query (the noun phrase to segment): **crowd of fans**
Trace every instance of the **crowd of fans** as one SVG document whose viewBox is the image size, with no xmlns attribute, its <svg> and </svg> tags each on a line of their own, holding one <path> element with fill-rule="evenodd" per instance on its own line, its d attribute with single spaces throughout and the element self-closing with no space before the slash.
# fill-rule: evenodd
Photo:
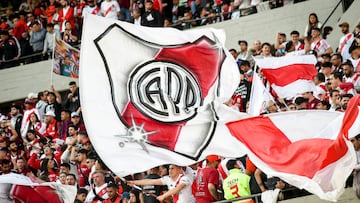
<svg viewBox="0 0 360 203">
<path fill-rule="evenodd" d="M 1 2 L 1 8 L 6 8 L 5 14 L 1 16 L 0 33 L 1 38 L 0 45 L 0 69 L 11 67 L 47 59 L 52 56 L 54 35 L 73 46 L 78 46 L 80 42 L 83 19 L 86 14 L 92 14 L 114 19 L 125 21 L 138 25 L 155 27 L 172 26 L 181 30 L 231 19 L 236 19 L 242 16 L 251 14 L 257 12 L 257 7 L 276 8 L 291 3 L 301 2 L 302 0 L 270 0 L 265 1 L 261 0 L 191 0 L 154 0 L 140 0 L 136 1 L 130 0 L 30 0 L 17 1 L 5 0 Z"/>
<path fill-rule="evenodd" d="M 213 155 L 208 156 L 205 161 L 186 167 L 167 165 L 156 167 L 144 172 L 125 177 L 118 177 L 109 170 L 93 148 L 82 119 L 79 92 L 79 88 L 75 82 L 70 82 L 68 91 L 64 97 L 52 86 L 49 91 L 45 90 L 36 94 L 30 93 L 22 104 L 13 103 L 9 113 L 3 112 L 0 118 L 0 146 L 1 174 L 18 173 L 31 177 L 40 182 L 55 181 L 61 184 L 74 185 L 79 189 L 75 202 L 121 202 L 125 203 L 152 202 L 193 202 L 202 203 L 245 196 L 276 188 L 293 188 L 276 177 L 269 178 L 245 157 L 229 160 Z M 122 5 L 123 1 L 82 1 L 50 0 L 48 1 L 29 1 L 21 3 L 19 13 L 10 8 L 6 10 L 7 17 L 2 18 L 1 30 L 1 67 L 13 66 L 19 57 L 35 53 L 37 57 L 32 57 L 27 60 L 38 61 L 51 56 L 53 47 L 53 35 L 61 36 L 69 44 L 75 45 L 79 43 L 82 17 L 86 12 L 115 18 L 146 26 L 167 26 L 184 18 L 188 20 L 201 17 L 201 20 L 188 21 L 182 29 L 214 22 L 205 17 L 207 12 L 211 14 L 213 8 L 218 9 L 215 21 L 230 19 L 222 15 L 226 7 L 237 3 L 239 7 L 243 1 L 220 2 L 194 1 L 172 1 L 171 18 L 166 15 L 167 4 L 163 2 L 162 14 L 153 2 L 148 1 L 144 2 L 138 1 L 126 6 Z M 255 70 L 254 58 L 276 57 L 290 55 L 314 54 L 317 58 L 318 73 L 314 79 L 317 89 L 313 92 L 305 92 L 295 98 L 279 98 L 272 91 L 275 101 L 268 101 L 264 113 L 273 113 L 281 111 L 312 109 L 335 111 L 345 111 L 349 100 L 354 95 L 360 93 L 360 24 L 350 33 L 348 22 L 342 22 L 339 26 L 344 36 L 339 39 L 339 46 L 332 48 L 326 41 L 326 35 L 331 33 L 332 28 L 323 29 L 315 13 L 311 13 L 303 34 L 295 30 L 290 33 L 290 41 L 285 33 L 274 34 L 275 39 L 273 44 L 256 40 L 250 48 L 247 41 L 239 40 L 239 50 L 229 49 L 239 66 L 241 81 L 233 96 L 226 104 L 243 112 L 247 111 L 253 74 L 258 74 Z M 283 197 L 288 198 L 306 194 L 306 192 L 295 189 L 283 193 Z M 360 159 L 360 134 L 352 139 L 359 161 Z M 359 162 L 354 171 L 354 177 L 359 176 L 360 167 Z M 106 4 L 112 4 L 106 9 L 102 6 Z M 267 78 L 262 78 L 265 85 Z M 8 59 L 13 63 L 5 63 Z M 350 177 L 348 185 L 352 185 Z"/>
</svg>

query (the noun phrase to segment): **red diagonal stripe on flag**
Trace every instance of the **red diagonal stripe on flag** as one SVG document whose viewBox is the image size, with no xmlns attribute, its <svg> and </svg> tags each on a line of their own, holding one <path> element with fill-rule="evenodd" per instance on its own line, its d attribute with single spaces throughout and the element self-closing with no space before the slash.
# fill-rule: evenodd
<svg viewBox="0 0 360 203">
<path fill-rule="evenodd" d="M 312 64 L 290 64 L 292 65 L 288 65 L 276 68 L 272 68 L 262 67 L 262 71 L 270 83 L 279 86 L 285 86 L 294 82 L 301 79 L 306 80 L 313 80 L 317 73 L 317 71 L 314 65 Z"/>
</svg>

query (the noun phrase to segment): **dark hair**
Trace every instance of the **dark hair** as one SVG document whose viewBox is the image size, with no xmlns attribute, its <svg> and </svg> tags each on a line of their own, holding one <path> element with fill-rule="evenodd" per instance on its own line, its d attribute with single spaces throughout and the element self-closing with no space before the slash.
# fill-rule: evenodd
<svg viewBox="0 0 360 203">
<path fill-rule="evenodd" d="M 70 81 L 72 82 L 69 82 L 68 86 L 69 84 L 69 86 L 74 85 L 76 85 L 76 82 L 74 81 Z"/>
<path fill-rule="evenodd" d="M 250 62 L 246 60 L 242 60 L 240 64 L 240 66 L 249 66 L 250 68 Z"/>
<path fill-rule="evenodd" d="M 286 38 L 286 34 L 284 33 L 280 33 L 280 37 L 281 36 Z"/>
<path fill-rule="evenodd" d="M 342 62 L 343 60 L 342 55 L 339 53 L 336 53 L 332 54 L 332 56 L 336 56 L 337 58 L 338 60 L 340 58 Z"/>
<path fill-rule="evenodd" d="M 332 73 L 334 77 L 334 79 L 338 79 L 342 80 L 343 76 L 344 75 L 340 72 L 336 71 Z"/>
<path fill-rule="evenodd" d="M 69 124 L 68 128 L 72 127 L 73 128 L 74 128 L 77 132 L 78 128 L 77 126 L 73 124 Z"/>
<path fill-rule="evenodd" d="M 230 51 L 228 52 L 233 52 L 237 53 L 238 52 L 234 49 L 232 48 L 228 50 Z"/>
<path fill-rule="evenodd" d="M 326 110 L 329 110 L 331 107 L 330 103 L 328 101 L 322 100 L 324 101 L 320 101 L 321 104 L 325 106 L 326 106 Z"/>
<path fill-rule="evenodd" d="M 292 41 L 288 41 L 285 46 L 285 51 L 288 52 L 291 48 L 293 46 L 293 42 Z"/>
<path fill-rule="evenodd" d="M 331 68 L 332 67 L 332 63 L 330 62 L 326 62 L 324 63 L 320 66 L 325 67 L 330 67 Z"/>
<path fill-rule="evenodd" d="M 236 168 L 235 167 L 235 165 L 237 161 L 234 159 L 229 160 L 226 164 L 226 168 L 229 170 Z"/>
<path fill-rule="evenodd" d="M 71 173 L 69 173 L 65 176 L 72 176 L 76 182 L 76 179 L 77 181 L 75 174 Z"/>
<path fill-rule="evenodd" d="M 238 42 L 239 46 L 241 43 L 244 43 L 247 47 L 248 45 L 247 41 L 243 40 L 239 40 Z"/>
<path fill-rule="evenodd" d="M 333 89 L 329 91 L 330 98 L 331 97 L 332 97 L 334 92 L 340 93 L 340 91 L 336 89 Z"/>
<path fill-rule="evenodd" d="M 342 66 L 347 65 L 351 67 L 353 70 L 354 67 L 351 61 L 350 60 L 346 60 L 345 62 L 340 65 Z"/>
<path fill-rule="evenodd" d="M 343 94 L 343 96 L 342 94 L 340 98 L 342 99 L 343 98 L 349 98 L 350 99 L 354 96 L 351 94 Z"/>
<path fill-rule="evenodd" d="M 270 43 L 266 42 L 264 42 L 261 46 L 262 49 L 264 46 L 268 46 L 271 47 Z"/>
<path fill-rule="evenodd" d="M 317 73 L 316 77 L 319 81 L 324 82 L 325 82 L 325 75 L 323 73 L 319 72 L 320 73 Z"/>
<path fill-rule="evenodd" d="M 295 35 L 293 34 L 297 35 L 300 35 L 300 33 L 296 30 L 295 30 L 291 32 L 290 35 Z"/>
<path fill-rule="evenodd" d="M 69 169 L 71 168 L 70 164 L 68 163 L 61 163 L 60 167 L 61 166 L 63 166 Z"/>
<path fill-rule="evenodd" d="M 7 159 L 2 159 L 1 161 L 1 165 L 8 164 L 10 164 L 10 161 Z"/>
<path fill-rule="evenodd" d="M 77 194 L 87 194 L 88 192 L 88 190 L 84 188 L 80 188 L 77 190 Z"/>
<path fill-rule="evenodd" d="M 318 17 L 316 13 L 310 13 L 309 16 L 309 26 L 310 24 L 310 16 L 314 16 L 316 19 L 316 23 L 315 21 L 316 25 L 319 21 L 318 22 Z"/>
</svg>

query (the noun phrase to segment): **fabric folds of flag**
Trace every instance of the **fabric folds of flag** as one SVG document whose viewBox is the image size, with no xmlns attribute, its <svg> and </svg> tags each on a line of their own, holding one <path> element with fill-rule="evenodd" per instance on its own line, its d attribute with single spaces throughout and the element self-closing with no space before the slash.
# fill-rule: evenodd
<svg viewBox="0 0 360 203">
<path fill-rule="evenodd" d="M 262 113 L 266 112 L 266 103 L 269 101 L 274 101 L 274 97 L 270 94 L 269 90 L 266 89 L 259 76 L 255 73 L 253 77 L 252 88 L 250 98 L 249 114 L 253 116 L 257 116 L 261 114 Z"/>
<path fill-rule="evenodd" d="M 56 38 L 55 43 L 54 53 L 53 64 L 53 73 L 64 76 L 74 78 L 78 78 L 79 76 L 79 72 L 80 54 L 79 50 L 66 43 L 66 42 L 60 39 Z"/>
<path fill-rule="evenodd" d="M 0 202 L 5 203 L 9 202 L 13 202 L 13 200 L 9 200 L 8 197 L 12 197 L 16 202 L 39 203 L 46 203 L 50 200 L 54 203 L 70 203 L 74 202 L 77 190 L 76 187 L 68 185 L 63 185 L 58 183 L 52 182 L 39 183 L 28 177 L 20 174 L 10 173 L 11 174 L 0 175 L 0 187 L 1 193 L 0 198 Z"/>
<path fill-rule="evenodd" d="M 260 59 L 255 59 L 257 64 L 265 76 L 268 81 L 279 97 L 284 98 L 294 97 L 298 94 L 310 91 L 315 91 L 315 86 L 313 80 L 317 73 L 315 66 L 316 62 L 316 58 L 312 55 L 304 55 L 302 56 L 293 56 L 275 57 Z"/>
<path fill-rule="evenodd" d="M 346 179 L 351 173 L 356 162 L 356 156 L 352 145 L 348 138 L 353 137 L 360 133 L 360 114 L 359 116 L 360 94 L 350 100 L 349 104 L 345 113 L 318 111 L 306 111 L 288 112 L 272 114 L 249 118 L 229 123 L 227 125 L 233 136 L 243 143 L 247 149 L 249 156 L 253 163 L 268 175 L 278 177 L 299 188 L 303 188 L 325 200 L 336 201 L 343 191 Z"/>
</svg>

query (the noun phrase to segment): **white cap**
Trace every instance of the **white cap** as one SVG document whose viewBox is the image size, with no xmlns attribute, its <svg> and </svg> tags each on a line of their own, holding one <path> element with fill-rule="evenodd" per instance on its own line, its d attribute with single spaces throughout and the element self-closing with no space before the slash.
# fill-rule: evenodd
<svg viewBox="0 0 360 203">
<path fill-rule="evenodd" d="M 51 116 L 55 117 L 55 113 L 53 111 L 49 111 L 47 112 L 46 112 L 45 116 Z"/>
</svg>

